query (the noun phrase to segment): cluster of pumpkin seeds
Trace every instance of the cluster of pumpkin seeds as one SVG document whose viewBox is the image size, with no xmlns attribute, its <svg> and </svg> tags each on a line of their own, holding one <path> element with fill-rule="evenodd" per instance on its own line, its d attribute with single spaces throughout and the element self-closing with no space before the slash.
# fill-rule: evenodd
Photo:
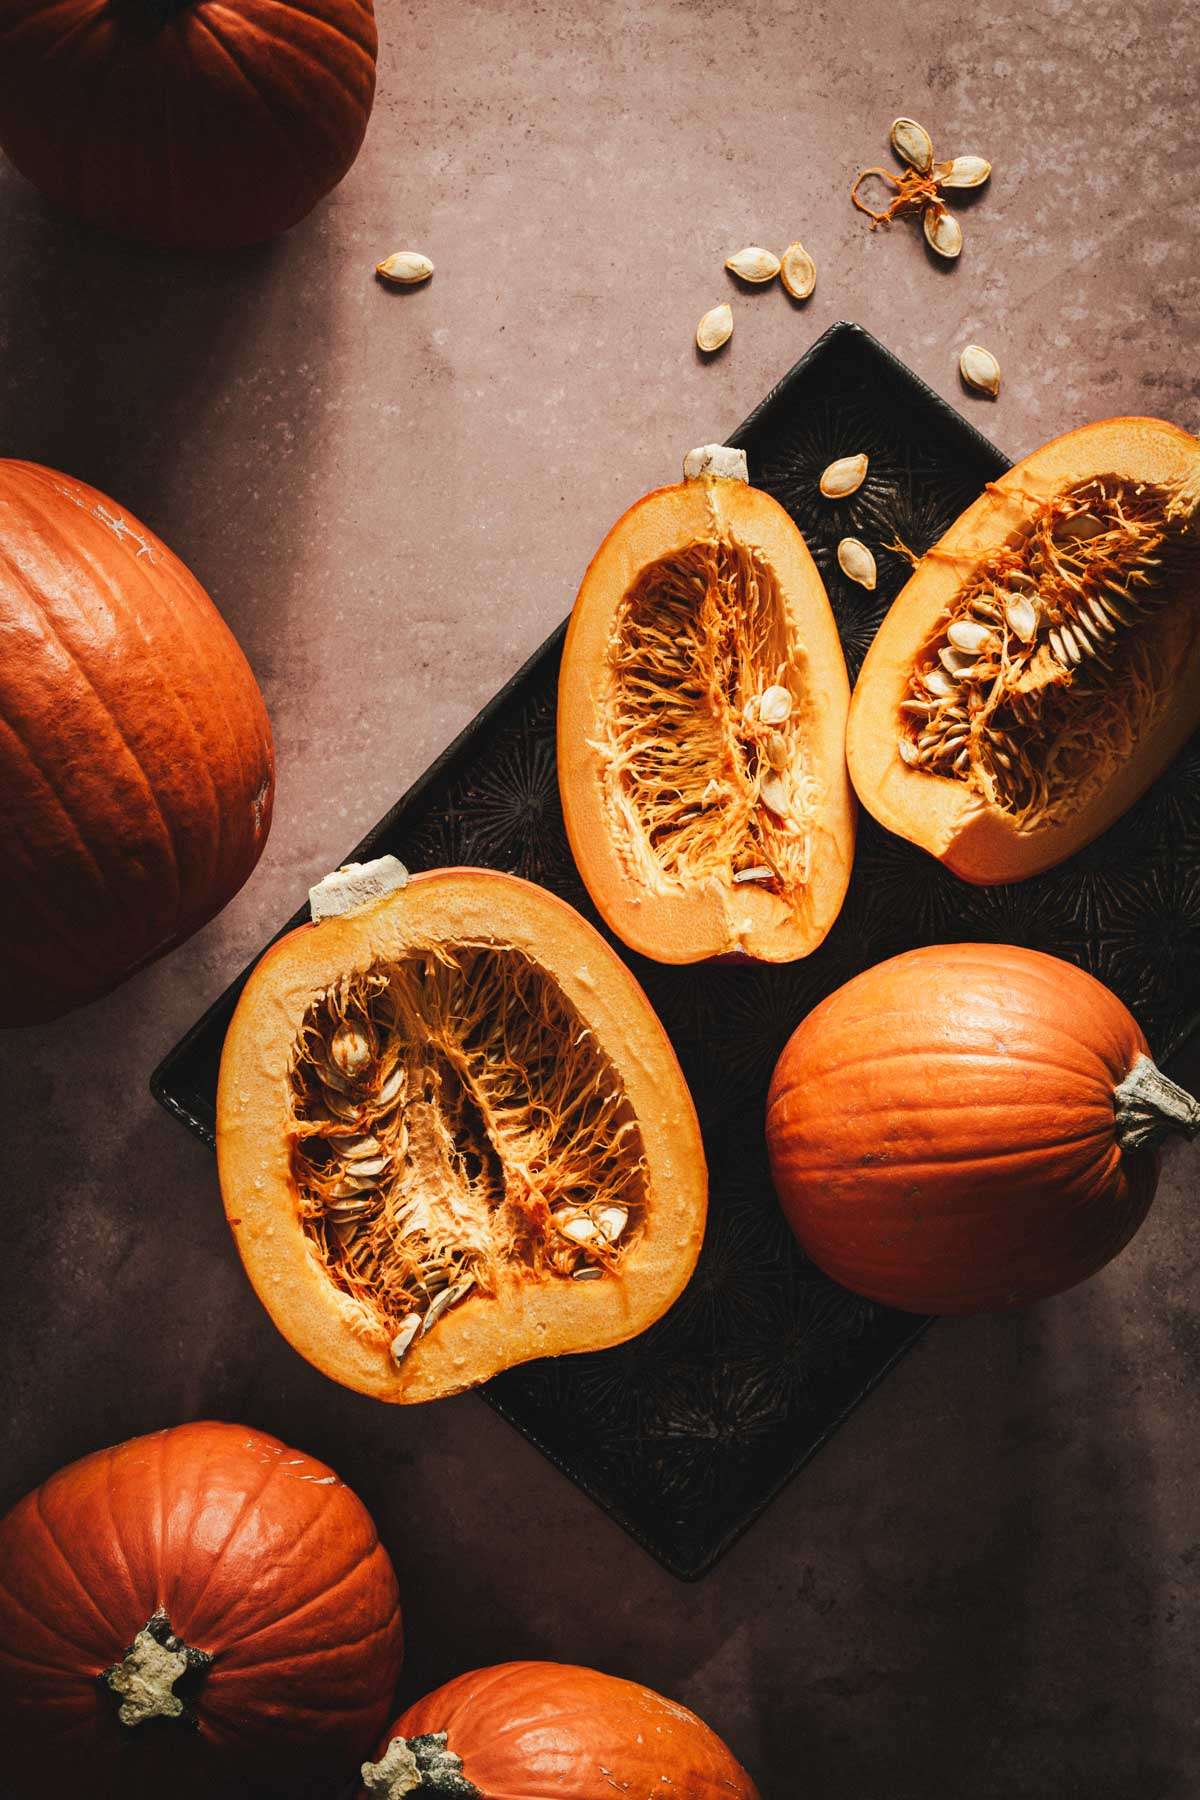
<svg viewBox="0 0 1200 1800">
<path fill-rule="evenodd" d="M 644 1177 L 641 1137 L 617 1073 L 548 973 L 516 950 L 467 945 L 453 951 L 433 949 L 343 981 L 309 1009 L 291 1067 L 296 1173 L 302 1222 L 331 1279 L 361 1307 L 365 1326 L 386 1332 L 396 1362 L 450 1309 L 473 1295 L 492 1294 L 504 1268 L 591 1282 L 614 1270 L 642 1214 Z"/>
<path fill-rule="evenodd" d="M 957 259 L 964 245 L 961 225 L 945 204 L 944 193 L 978 188 L 990 178 L 991 163 L 973 154 L 936 162 L 932 140 L 927 130 L 915 120 L 905 117 L 894 119 L 889 136 L 894 152 L 908 167 L 898 176 L 878 166 L 860 170 L 850 190 L 853 204 L 870 218 L 872 228 L 905 215 L 920 215 L 926 241 L 937 254 L 947 259 Z M 871 179 L 881 181 L 895 191 L 889 205 L 882 211 L 873 208 L 860 197 L 860 188 Z"/>
</svg>

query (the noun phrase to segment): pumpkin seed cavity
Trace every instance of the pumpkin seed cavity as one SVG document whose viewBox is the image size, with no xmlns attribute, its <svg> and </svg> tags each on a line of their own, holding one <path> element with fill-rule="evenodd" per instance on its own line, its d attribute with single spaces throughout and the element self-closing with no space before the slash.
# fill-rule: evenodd
<svg viewBox="0 0 1200 1800">
<path fill-rule="evenodd" d="M 901 705 L 900 759 L 916 770 L 957 780 L 1030 830 L 1076 809 L 1107 780 L 1115 763 L 1125 760 L 1168 702 L 1173 674 L 1170 644 L 1161 627 L 1165 614 L 1200 574 L 1196 493 L 1105 475 L 1076 484 L 1038 510 L 1022 532 L 978 562 L 960 588 L 938 632 L 918 658 Z"/>
<path fill-rule="evenodd" d="M 290 1073 L 299 1214 L 314 1253 L 368 1335 L 383 1336 L 397 1364 L 452 1306 L 496 1295 L 501 1276 L 515 1271 L 537 1280 L 610 1275 L 638 1237 L 647 1198 L 642 1138 L 619 1075 L 550 973 L 514 948 L 467 943 L 421 950 L 345 979 L 308 1008 Z"/>
<path fill-rule="evenodd" d="M 822 795 L 806 752 L 806 663 L 773 572 L 758 556 L 729 536 L 694 543 L 646 566 L 627 591 L 615 619 L 609 652 L 611 683 L 601 739 L 606 800 L 614 841 L 641 884 L 661 893 L 709 880 L 766 887 L 799 906 L 810 877 L 814 823 Z"/>
</svg>

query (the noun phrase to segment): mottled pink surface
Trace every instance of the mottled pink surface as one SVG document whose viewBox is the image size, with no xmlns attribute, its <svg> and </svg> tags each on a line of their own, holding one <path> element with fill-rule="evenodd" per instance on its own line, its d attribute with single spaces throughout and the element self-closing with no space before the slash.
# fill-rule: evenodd
<svg viewBox="0 0 1200 1800">
<path fill-rule="evenodd" d="M 407 1697 L 468 1665 L 521 1655 L 580 1660 L 645 1680 L 695 1707 L 731 1740 L 772 1800 L 1190 1800 L 1200 1788 L 1196 1719 L 1200 1561 L 1200 1241 L 1192 1208 L 1200 1152 L 1173 1150 L 1157 1209 L 1131 1250 L 1086 1288 L 1017 1318 L 939 1325 L 703 1584 L 673 1581 L 476 1398 L 398 1412 L 343 1393 L 300 1362 L 270 1327 L 240 1271 L 220 1209 L 212 1157 L 150 1102 L 148 1070 L 289 910 L 560 620 L 598 538 L 632 497 L 675 475 L 685 447 L 727 433 L 831 320 L 865 324 L 1013 456 L 1090 417 L 1148 410 L 1196 429 L 1198 279 L 1194 236 L 1196 9 L 1061 0 L 992 9 L 601 0 L 587 8 L 533 1 L 384 0 L 380 97 L 361 161 L 334 197 L 282 243 L 221 262 L 162 257 L 109 243 L 51 214 L 13 172 L 0 169 L 0 414 L 5 452 L 58 465 L 119 496 L 192 564 L 239 635 L 266 691 L 280 752 L 277 821 L 262 865 L 221 919 L 173 957 L 79 1017 L 4 1041 L 3 1500 L 70 1458 L 115 1438 L 204 1414 L 245 1419 L 332 1461 L 375 1511 L 398 1566 L 410 1627 Z M 956 268 L 934 265 L 912 225 L 871 234 L 846 197 L 856 167 L 887 158 L 886 129 L 897 111 L 925 121 L 940 155 L 979 152 L 995 162 L 993 184 L 962 211 L 967 247 Z M 820 269 L 813 301 L 734 290 L 721 260 L 746 241 L 778 246 L 800 236 Z M 409 245 L 433 256 L 437 276 L 417 292 L 387 293 L 371 277 L 379 256 Z M 998 403 L 962 393 L 955 358 L 968 339 L 991 347 L 1005 371 Z M 732 344 L 706 365 L 691 346 L 699 313 L 726 297 L 736 309 Z"/>
</svg>

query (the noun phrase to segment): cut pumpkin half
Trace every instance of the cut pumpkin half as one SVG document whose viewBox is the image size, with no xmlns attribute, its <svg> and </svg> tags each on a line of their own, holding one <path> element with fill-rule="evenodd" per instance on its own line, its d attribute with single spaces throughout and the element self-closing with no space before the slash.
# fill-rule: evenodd
<svg viewBox="0 0 1200 1800">
<path fill-rule="evenodd" d="M 862 803 L 884 826 L 927 850 L 968 881 L 984 884 L 1020 879 L 1052 867 L 1099 835 L 1141 795 L 1200 723 L 1200 442 L 1168 422 L 1122 417 L 1077 429 L 1032 454 L 987 489 L 922 559 L 884 620 L 860 673 L 850 712 L 846 747 L 851 775 Z"/>
<path fill-rule="evenodd" d="M 638 1333 L 664 1312 L 688 1280 L 704 1234 L 707 1176 L 695 1110 L 667 1037 L 636 981 L 602 938 L 564 902 L 534 885 L 491 870 L 449 869 L 412 877 L 388 858 L 341 872 L 313 891 L 314 920 L 271 947 L 250 977 L 230 1024 L 221 1064 L 217 1111 L 218 1172 L 227 1213 L 248 1275 L 280 1331 L 311 1362 L 344 1385 L 389 1401 L 424 1401 L 457 1391 L 531 1358 L 609 1347 Z"/>
<path fill-rule="evenodd" d="M 708 445 L 685 459 L 685 481 L 644 496 L 612 528 L 584 577 L 570 622 L 560 676 L 557 755 L 564 818 L 574 857 L 597 909 L 627 946 L 662 963 L 688 963 L 726 955 L 780 963 L 805 956 L 823 940 L 841 908 L 854 856 L 854 803 L 843 756 L 849 689 L 844 659 L 821 577 L 796 526 L 773 498 L 747 484 L 744 453 Z"/>
</svg>

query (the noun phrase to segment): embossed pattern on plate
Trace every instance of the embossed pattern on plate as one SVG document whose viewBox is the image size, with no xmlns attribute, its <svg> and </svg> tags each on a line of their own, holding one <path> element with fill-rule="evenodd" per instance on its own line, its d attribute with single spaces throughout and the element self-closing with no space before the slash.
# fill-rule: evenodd
<svg viewBox="0 0 1200 1800">
<path fill-rule="evenodd" d="M 1062 868 L 1013 887 L 973 890 L 863 815 L 853 881 L 838 925 L 815 955 L 788 968 L 668 968 L 625 954 L 669 1031 L 697 1103 L 710 1164 L 711 1206 L 707 1238 L 694 1279 L 673 1310 L 644 1336 L 614 1350 L 525 1366 L 489 1383 L 485 1396 L 668 1568 L 683 1579 L 702 1575 L 924 1329 L 926 1322 L 863 1302 L 821 1276 L 793 1247 L 771 1192 L 761 1126 L 769 1073 L 791 1030 L 814 1004 L 859 970 L 917 944 L 980 939 L 1028 944 L 1079 962 L 1113 987 L 1137 1015 L 1161 1060 L 1191 1032 L 1200 975 L 1200 742 L 1194 741 L 1139 805 L 1100 840 Z M 925 550 L 1007 460 L 862 330 L 842 324 L 828 331 L 729 441 L 747 449 L 752 480 L 778 497 L 803 529 L 828 588 L 852 675 L 909 568 L 890 542 Z M 352 854 L 396 853 L 414 869 L 468 862 L 511 870 L 553 888 L 598 924 L 567 847 L 558 801 L 554 753 L 555 685 L 563 633 L 558 631 Z M 155 1096 L 210 1144 L 220 1044 L 244 974 L 158 1067 L 151 1081 Z M 848 499 L 831 503 L 818 494 L 819 472 L 836 457 L 861 450 L 871 457 L 865 484 Z M 838 571 L 835 544 L 848 532 L 872 546 L 879 562 L 879 589 L 869 594 Z"/>
</svg>

